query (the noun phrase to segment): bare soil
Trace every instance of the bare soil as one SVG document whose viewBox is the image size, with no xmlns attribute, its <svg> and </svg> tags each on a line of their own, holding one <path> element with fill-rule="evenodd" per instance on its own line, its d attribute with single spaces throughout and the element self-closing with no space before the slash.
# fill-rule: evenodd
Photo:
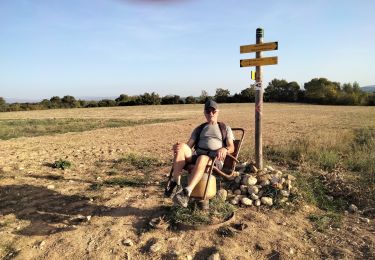
<svg viewBox="0 0 375 260">
<path fill-rule="evenodd" d="M 331 228 L 322 233 L 317 231 L 308 218 L 309 214 L 321 212 L 312 205 L 303 204 L 294 214 L 281 209 L 254 208 L 238 208 L 235 223 L 247 224 L 247 229 L 234 231 L 234 237 L 226 237 L 213 230 L 186 231 L 150 229 L 148 223 L 151 219 L 165 214 L 165 205 L 172 205 L 171 200 L 163 198 L 163 183 L 170 168 L 171 146 L 175 141 L 186 142 L 192 129 L 204 120 L 202 105 L 178 105 L 173 106 L 155 106 L 58 110 L 0 113 L 0 119 L 77 118 L 113 118 L 118 119 L 185 118 L 181 121 L 129 127 L 100 129 L 84 132 L 27 138 L 23 137 L 0 142 L 0 258 L 11 259 L 187 259 L 205 259 L 214 252 L 219 252 L 222 259 L 375 259 L 375 231 L 374 218 L 368 223 L 361 221 L 358 214 L 345 215 L 341 228 Z M 327 133 L 340 135 L 357 128 L 375 125 L 375 107 L 351 107 L 275 104 L 264 104 L 263 135 L 264 145 L 280 144 L 309 135 L 314 135 L 329 139 Z M 115 168 L 114 162 L 130 152 L 155 157 L 165 162 L 167 166 L 159 167 L 152 173 L 149 185 L 142 187 L 103 186 L 97 190 L 90 188 L 92 184 L 99 184 L 113 177 L 144 175 L 142 171 L 127 171 Z M 252 147 L 254 131 L 254 104 L 222 104 L 219 119 L 232 127 L 244 127 L 247 135 L 244 147 Z M 51 164 L 61 158 L 73 162 L 73 167 L 65 170 L 51 168 Z M 123 243 L 125 239 L 131 239 L 134 244 L 129 246 Z"/>
</svg>

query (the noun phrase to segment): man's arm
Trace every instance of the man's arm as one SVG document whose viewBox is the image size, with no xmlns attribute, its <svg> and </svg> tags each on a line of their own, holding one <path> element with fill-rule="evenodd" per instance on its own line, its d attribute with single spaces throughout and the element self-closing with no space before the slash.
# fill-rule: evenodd
<svg viewBox="0 0 375 260">
<path fill-rule="evenodd" d="M 226 142 L 226 146 L 219 149 L 217 153 L 217 159 L 221 160 L 222 161 L 224 160 L 228 152 L 229 153 L 233 153 L 234 151 L 234 146 L 233 139 L 231 139 L 227 138 Z"/>
<path fill-rule="evenodd" d="M 227 142 L 227 147 L 226 147 L 228 151 L 228 153 L 233 153 L 235 148 L 234 145 L 234 143 L 232 139 L 227 139 L 226 144 Z"/>
<path fill-rule="evenodd" d="M 195 140 L 191 138 L 190 138 L 187 143 L 187 145 L 191 148 L 194 146 Z"/>
<path fill-rule="evenodd" d="M 223 161 L 228 153 L 233 153 L 234 151 L 234 145 L 233 140 L 227 140 L 226 145 L 227 143 L 227 146 L 220 148 L 217 152 L 217 159 Z"/>
</svg>

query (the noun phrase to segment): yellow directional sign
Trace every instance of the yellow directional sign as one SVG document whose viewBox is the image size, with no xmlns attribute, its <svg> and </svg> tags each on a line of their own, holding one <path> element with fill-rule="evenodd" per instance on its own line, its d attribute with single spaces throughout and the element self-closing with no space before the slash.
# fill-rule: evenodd
<svg viewBox="0 0 375 260">
<path fill-rule="evenodd" d="M 261 51 L 276 50 L 278 49 L 278 42 L 268 42 L 270 43 L 265 43 L 249 45 L 240 46 L 240 53 L 248 53 Z"/>
<path fill-rule="evenodd" d="M 251 71 L 251 79 L 254 80 L 256 79 L 256 72 L 255 71 Z"/>
<path fill-rule="evenodd" d="M 273 65 L 278 63 L 278 57 L 276 56 L 272 57 L 268 57 L 251 59 L 240 60 L 240 67 L 258 66 L 267 65 Z"/>
</svg>

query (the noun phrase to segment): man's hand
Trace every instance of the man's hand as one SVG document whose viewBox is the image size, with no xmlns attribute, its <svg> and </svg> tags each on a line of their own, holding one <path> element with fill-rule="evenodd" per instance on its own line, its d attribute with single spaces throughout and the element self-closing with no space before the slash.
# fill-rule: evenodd
<svg viewBox="0 0 375 260">
<path fill-rule="evenodd" d="M 228 151 L 227 149 L 223 147 L 224 148 L 220 148 L 217 152 L 217 159 L 221 161 L 223 161 L 224 160 L 226 156 Z"/>
<path fill-rule="evenodd" d="M 175 154 L 182 148 L 182 144 L 180 142 L 176 142 L 178 143 L 174 144 L 172 149 Z"/>
</svg>

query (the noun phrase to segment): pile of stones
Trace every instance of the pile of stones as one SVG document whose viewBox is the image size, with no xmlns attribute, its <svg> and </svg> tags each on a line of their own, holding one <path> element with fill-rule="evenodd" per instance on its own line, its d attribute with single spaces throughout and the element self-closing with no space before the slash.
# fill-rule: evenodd
<svg viewBox="0 0 375 260">
<path fill-rule="evenodd" d="M 267 166 L 263 169 L 257 169 L 253 163 L 242 163 L 236 167 L 237 175 L 232 182 L 231 181 L 226 189 L 222 189 L 218 191 L 218 195 L 222 200 L 227 200 L 234 205 L 240 205 L 245 207 L 252 206 L 256 206 L 258 207 L 262 205 L 271 206 L 275 204 L 289 203 L 289 198 L 298 191 L 296 187 L 293 187 L 292 182 L 296 180 L 294 176 L 289 174 L 285 174 L 280 171 L 275 169 L 271 166 Z"/>
</svg>

